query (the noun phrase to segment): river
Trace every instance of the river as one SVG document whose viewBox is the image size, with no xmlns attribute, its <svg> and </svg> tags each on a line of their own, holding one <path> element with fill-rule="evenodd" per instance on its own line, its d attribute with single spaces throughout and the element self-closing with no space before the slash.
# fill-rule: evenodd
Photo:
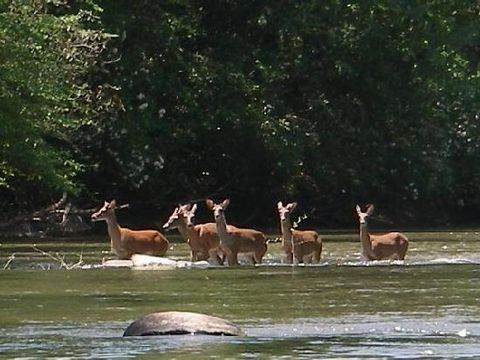
<svg viewBox="0 0 480 360">
<path fill-rule="evenodd" d="M 83 239 L 2 240 L 0 250 L 0 285 L 0 358 L 125 359 L 200 359 L 204 358 L 231 359 L 405 358 L 479 358 L 480 351 L 480 234 L 474 231 L 452 232 L 409 232 L 410 246 L 405 262 L 366 262 L 362 260 L 357 236 L 352 233 L 326 235 L 321 264 L 312 266 L 295 266 L 283 264 L 279 243 L 270 244 L 264 263 L 256 267 L 245 265 L 235 268 L 185 268 L 162 270 L 136 270 L 121 268 L 59 269 L 61 261 L 71 266 L 80 260 L 85 264 L 100 264 L 103 258 L 109 257 L 106 237 Z M 246 333 L 245 337 L 179 336 L 122 338 L 123 332 L 130 322 L 148 313 L 171 310 L 199 312 L 222 317 L 239 325 Z M 188 259 L 187 245 L 179 240 L 172 243 L 168 256 L 175 259 Z"/>
</svg>

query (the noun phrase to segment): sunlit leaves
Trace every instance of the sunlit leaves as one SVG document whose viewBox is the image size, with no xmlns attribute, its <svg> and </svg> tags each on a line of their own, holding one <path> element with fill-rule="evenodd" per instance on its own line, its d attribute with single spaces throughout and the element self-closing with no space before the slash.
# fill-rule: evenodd
<svg viewBox="0 0 480 360">
<path fill-rule="evenodd" d="M 17 192 L 20 200 L 22 186 L 32 186 L 39 189 L 76 192 L 80 187 L 74 177 L 85 168 L 73 155 L 74 149 L 73 143 L 79 128 L 89 124 L 96 113 L 102 107 L 97 108 L 98 101 L 89 100 L 102 93 L 86 84 L 85 77 L 93 65 L 97 63 L 108 36 L 95 30 L 88 29 L 85 25 L 95 20 L 90 2 L 84 2 L 85 9 L 72 14 L 60 9 L 66 3 L 57 1 L 36 2 L 20 0 L 2 1 L 0 16 L 0 98 L 0 170 L 1 186 L 8 187 Z M 62 15 L 54 15 L 49 12 L 62 12 Z"/>
</svg>

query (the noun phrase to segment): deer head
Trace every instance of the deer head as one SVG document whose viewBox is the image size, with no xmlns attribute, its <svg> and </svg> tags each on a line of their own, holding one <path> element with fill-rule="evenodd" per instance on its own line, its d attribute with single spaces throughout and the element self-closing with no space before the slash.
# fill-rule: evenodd
<svg viewBox="0 0 480 360">
<path fill-rule="evenodd" d="M 178 226 L 180 219 L 180 211 L 179 207 L 176 207 L 165 224 L 161 227 L 166 230 L 170 230 L 175 228 Z"/>
<path fill-rule="evenodd" d="M 290 203 L 285 206 L 283 206 L 283 204 L 280 200 L 277 204 L 277 208 L 279 213 L 280 219 L 283 222 L 288 221 L 290 216 L 290 215 L 297 206 L 299 204 L 296 202 Z"/>
<path fill-rule="evenodd" d="M 105 201 L 103 206 L 98 211 L 91 215 L 91 221 L 98 221 L 105 220 L 109 218 L 114 214 L 114 210 L 116 209 L 116 202 L 117 201 L 113 200 L 110 202 Z"/>
<path fill-rule="evenodd" d="M 181 211 L 186 220 L 186 225 L 190 227 L 194 226 L 194 222 L 193 219 L 194 219 L 197 208 L 197 205 L 195 204 L 192 206 L 191 204 L 187 204 L 180 207 L 180 211 Z"/>
<path fill-rule="evenodd" d="M 359 219 L 360 224 L 364 224 L 367 222 L 367 218 L 373 214 L 374 210 L 374 205 L 372 204 L 368 204 L 366 207 L 366 212 L 362 212 L 361 207 L 358 205 L 356 205 L 356 209 Z"/>
<path fill-rule="evenodd" d="M 215 204 L 212 199 L 207 199 L 206 202 L 207 208 L 213 211 L 215 220 L 219 219 L 223 217 L 224 217 L 224 213 L 225 209 L 229 206 L 230 200 L 229 199 L 225 199 L 222 203 L 218 204 Z"/>
</svg>

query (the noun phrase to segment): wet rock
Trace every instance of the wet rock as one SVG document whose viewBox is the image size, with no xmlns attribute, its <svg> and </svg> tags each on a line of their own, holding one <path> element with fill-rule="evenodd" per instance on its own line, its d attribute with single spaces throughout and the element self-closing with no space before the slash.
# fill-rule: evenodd
<svg viewBox="0 0 480 360">
<path fill-rule="evenodd" d="M 121 260 L 117 259 L 104 261 L 100 267 L 128 267 L 128 268 L 145 270 L 149 269 L 154 270 L 169 270 L 179 268 L 208 268 L 213 266 L 206 261 L 195 261 L 195 262 L 170 259 L 165 257 L 160 257 L 142 254 L 133 254 L 130 260 Z"/>
<path fill-rule="evenodd" d="M 245 335 L 241 329 L 232 323 L 220 318 L 198 313 L 170 311 L 172 312 L 161 312 L 149 314 L 131 323 L 124 332 L 123 336 L 138 336 L 169 335 L 200 334 L 206 335 L 227 336 L 241 336 Z"/>
</svg>

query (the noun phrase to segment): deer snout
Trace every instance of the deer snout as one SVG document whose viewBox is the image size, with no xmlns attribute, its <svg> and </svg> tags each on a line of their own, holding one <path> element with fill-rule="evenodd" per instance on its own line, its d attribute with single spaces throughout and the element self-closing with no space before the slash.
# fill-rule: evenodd
<svg viewBox="0 0 480 360">
<path fill-rule="evenodd" d="M 91 221 L 94 222 L 98 221 L 98 215 L 96 214 L 92 214 L 91 217 Z"/>
<path fill-rule="evenodd" d="M 365 224 L 366 222 L 366 220 L 367 216 L 365 216 L 359 215 L 359 223 L 361 224 Z"/>
</svg>

